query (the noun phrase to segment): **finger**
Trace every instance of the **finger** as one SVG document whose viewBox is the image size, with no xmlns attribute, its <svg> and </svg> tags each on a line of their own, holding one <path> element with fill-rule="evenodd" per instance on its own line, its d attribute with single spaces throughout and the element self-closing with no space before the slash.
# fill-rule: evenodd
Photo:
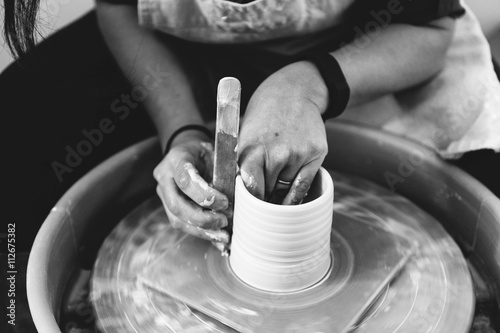
<svg viewBox="0 0 500 333">
<path fill-rule="evenodd" d="M 229 243 L 229 235 L 226 230 L 205 229 L 183 222 L 180 218 L 176 216 L 166 208 L 166 213 L 169 221 L 174 228 L 179 229 L 186 233 L 196 237 L 214 242 L 222 243 L 226 244 Z"/>
<path fill-rule="evenodd" d="M 282 145 L 279 145 L 271 151 L 267 152 L 266 158 L 265 169 L 265 180 L 266 184 L 265 199 L 268 201 L 274 190 L 278 179 L 287 180 L 293 180 L 298 169 L 294 172 L 289 176 L 285 175 L 283 179 L 281 175 L 289 166 L 301 165 L 303 163 L 298 163 L 298 156 L 293 155 L 290 150 L 290 147 Z"/>
<path fill-rule="evenodd" d="M 300 169 L 301 165 L 300 163 L 293 163 L 286 166 L 279 174 L 276 178 L 275 181 L 273 189 L 269 197 L 269 202 L 277 204 L 283 204 L 284 200 L 291 189 L 294 180 Z"/>
<path fill-rule="evenodd" d="M 248 154 L 243 153 L 240 158 L 240 174 L 244 184 L 249 192 L 256 197 L 263 200 L 265 195 L 265 187 L 264 164 L 264 160 L 263 155 L 256 151 L 252 153 Z"/>
<path fill-rule="evenodd" d="M 306 195 L 321 165 L 321 161 L 316 161 L 305 165 L 298 171 L 288 193 L 283 201 L 283 205 L 296 205 L 301 203 Z"/>
<path fill-rule="evenodd" d="M 213 174 L 214 148 L 212 143 L 208 142 L 200 142 L 202 149 L 200 153 L 200 160 L 204 162 L 200 166 L 195 163 L 195 167 L 199 168 L 202 176 L 208 183 L 212 183 Z"/>
<path fill-rule="evenodd" d="M 209 186 L 207 182 L 199 173 L 192 163 L 183 161 L 178 163 L 175 169 L 174 174 L 175 183 L 179 189 L 201 207 L 208 208 L 213 210 L 220 211 L 227 209 L 229 204 L 228 199 L 224 194 Z"/>
<path fill-rule="evenodd" d="M 157 186 L 157 191 L 166 209 L 168 209 L 172 215 L 178 218 L 183 223 L 207 229 L 219 229 L 225 227 L 227 224 L 227 219 L 224 214 L 211 210 L 204 209 L 187 198 L 177 187 L 174 181 L 170 179 L 171 180 Z"/>
</svg>

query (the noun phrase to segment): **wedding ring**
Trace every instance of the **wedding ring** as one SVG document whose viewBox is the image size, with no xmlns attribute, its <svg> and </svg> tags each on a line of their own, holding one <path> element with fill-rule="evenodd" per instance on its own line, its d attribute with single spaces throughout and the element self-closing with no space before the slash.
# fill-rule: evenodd
<svg viewBox="0 0 500 333">
<path fill-rule="evenodd" d="M 290 181 L 286 181 L 278 179 L 277 182 L 280 184 L 287 186 L 291 186 L 292 182 Z"/>
</svg>

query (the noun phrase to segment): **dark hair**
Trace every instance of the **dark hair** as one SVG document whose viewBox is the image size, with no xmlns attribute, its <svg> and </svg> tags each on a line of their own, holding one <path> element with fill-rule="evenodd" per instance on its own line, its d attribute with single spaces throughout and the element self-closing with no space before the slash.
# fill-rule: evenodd
<svg viewBox="0 0 500 333">
<path fill-rule="evenodd" d="M 18 57 L 22 57 L 34 47 L 36 40 L 36 36 L 38 33 L 36 26 L 37 13 L 39 8 L 40 0 L 4 0 L 4 32 L 5 40 L 13 56 Z"/>
</svg>

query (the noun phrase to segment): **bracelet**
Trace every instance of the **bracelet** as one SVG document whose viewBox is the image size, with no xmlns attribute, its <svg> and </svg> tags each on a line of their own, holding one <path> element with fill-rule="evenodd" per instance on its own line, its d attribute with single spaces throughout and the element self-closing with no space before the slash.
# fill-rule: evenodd
<svg viewBox="0 0 500 333">
<path fill-rule="evenodd" d="M 308 54 L 303 60 L 312 62 L 316 66 L 324 81 L 328 90 L 329 101 L 326 109 L 322 116 L 324 122 L 328 119 L 338 117 L 346 108 L 350 98 L 350 89 L 343 72 L 337 60 L 331 55 L 327 53 L 322 53 L 318 54 Z"/>
<path fill-rule="evenodd" d="M 165 146 L 164 155 L 165 156 L 169 151 L 171 147 L 173 141 L 177 135 L 184 131 L 189 130 L 197 130 L 202 132 L 206 134 L 211 138 L 213 138 L 213 133 L 206 126 L 197 124 L 189 124 L 180 127 L 172 133 Z"/>
</svg>

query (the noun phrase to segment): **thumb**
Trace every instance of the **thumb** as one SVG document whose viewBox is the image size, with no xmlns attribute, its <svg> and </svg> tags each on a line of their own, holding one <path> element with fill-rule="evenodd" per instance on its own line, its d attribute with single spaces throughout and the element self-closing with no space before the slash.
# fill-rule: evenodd
<svg viewBox="0 0 500 333">
<path fill-rule="evenodd" d="M 240 174 L 244 184 L 249 192 L 260 200 L 264 200 L 265 190 L 265 186 L 264 163 L 263 158 L 258 154 L 247 154 L 240 156 Z"/>
</svg>

